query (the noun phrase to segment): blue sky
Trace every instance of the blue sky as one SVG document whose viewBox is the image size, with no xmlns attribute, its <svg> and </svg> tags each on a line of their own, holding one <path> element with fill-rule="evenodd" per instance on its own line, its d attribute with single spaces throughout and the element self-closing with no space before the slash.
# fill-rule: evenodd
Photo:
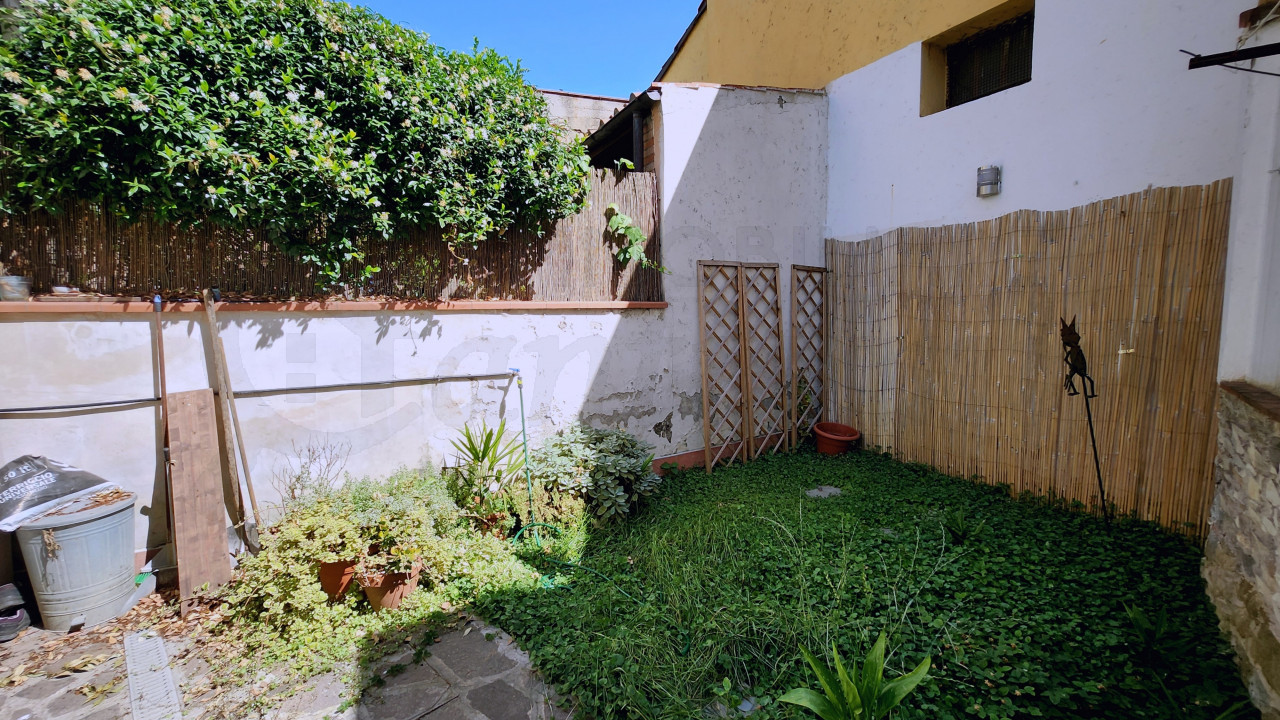
<svg viewBox="0 0 1280 720">
<path fill-rule="evenodd" d="M 542 88 L 621 97 L 647 88 L 698 9 L 699 0 L 649 0 L 629 3 L 607 0 L 352 0 L 353 4 L 363 5 L 398 23 L 429 34 L 433 42 L 450 49 L 469 50 L 476 36 L 483 45 L 524 63 L 529 83 Z"/>
</svg>

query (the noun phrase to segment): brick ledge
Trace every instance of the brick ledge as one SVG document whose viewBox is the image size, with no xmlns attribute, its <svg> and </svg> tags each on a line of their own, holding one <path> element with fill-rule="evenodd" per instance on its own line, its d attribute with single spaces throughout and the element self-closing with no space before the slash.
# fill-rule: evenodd
<svg viewBox="0 0 1280 720">
<path fill-rule="evenodd" d="M 1275 422 L 1280 423 L 1280 397 L 1269 391 L 1244 381 L 1225 381 L 1220 383 L 1220 387 L 1224 390 Z"/>
<path fill-rule="evenodd" d="M 472 313 L 477 312 L 559 312 L 667 309 L 667 302 L 637 301 L 464 301 L 439 302 L 423 301 L 311 301 L 277 302 L 223 302 L 214 304 L 218 312 L 410 312 L 414 311 Z M 0 314 L 85 314 L 108 313 L 154 313 L 153 303 L 144 301 L 108 301 L 0 302 Z M 164 312 L 201 313 L 204 306 L 199 302 L 166 302 L 161 305 Z"/>
</svg>

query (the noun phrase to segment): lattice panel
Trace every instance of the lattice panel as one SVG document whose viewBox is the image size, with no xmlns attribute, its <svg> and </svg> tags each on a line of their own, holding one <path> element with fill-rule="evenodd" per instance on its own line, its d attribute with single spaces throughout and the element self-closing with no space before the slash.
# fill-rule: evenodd
<svg viewBox="0 0 1280 720">
<path fill-rule="evenodd" d="M 743 268 L 744 316 L 744 336 L 747 340 L 746 425 L 748 429 L 748 458 L 754 458 L 766 452 L 775 452 L 788 449 L 790 421 L 788 410 L 786 373 L 778 266 L 774 264 L 745 264 Z"/>
<path fill-rule="evenodd" d="M 744 404 L 742 363 L 743 345 L 742 340 L 743 322 L 742 267 L 735 263 L 720 264 L 699 262 L 699 315 L 702 375 L 703 423 L 705 466 L 708 472 L 717 464 L 745 458 L 746 445 L 743 441 L 744 414 L 742 409 Z"/>
<path fill-rule="evenodd" d="M 826 330 L 823 311 L 826 269 L 804 266 L 793 266 L 791 289 L 792 296 L 791 317 L 791 352 L 792 444 L 798 443 L 800 434 L 808 432 L 823 418 L 825 409 L 825 362 Z"/>
</svg>

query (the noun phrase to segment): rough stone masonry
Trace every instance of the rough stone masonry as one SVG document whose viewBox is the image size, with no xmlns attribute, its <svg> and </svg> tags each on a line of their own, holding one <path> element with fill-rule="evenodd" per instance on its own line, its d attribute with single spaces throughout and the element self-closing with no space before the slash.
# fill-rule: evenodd
<svg viewBox="0 0 1280 720">
<path fill-rule="evenodd" d="M 1280 720 L 1280 522 L 1280 398 L 1244 384 L 1229 383 L 1220 391 L 1218 452 L 1215 464 L 1215 491 L 1202 571 L 1224 632 L 1230 637 L 1247 687 L 1264 720 Z"/>
</svg>

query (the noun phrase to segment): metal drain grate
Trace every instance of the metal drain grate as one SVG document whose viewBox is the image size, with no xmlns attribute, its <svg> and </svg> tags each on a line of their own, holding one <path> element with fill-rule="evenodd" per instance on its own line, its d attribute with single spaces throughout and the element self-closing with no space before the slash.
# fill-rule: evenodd
<svg viewBox="0 0 1280 720">
<path fill-rule="evenodd" d="M 162 637 L 151 631 L 132 633 L 124 639 L 131 708 L 134 720 L 182 720 L 181 702 L 170 671 Z"/>
</svg>

